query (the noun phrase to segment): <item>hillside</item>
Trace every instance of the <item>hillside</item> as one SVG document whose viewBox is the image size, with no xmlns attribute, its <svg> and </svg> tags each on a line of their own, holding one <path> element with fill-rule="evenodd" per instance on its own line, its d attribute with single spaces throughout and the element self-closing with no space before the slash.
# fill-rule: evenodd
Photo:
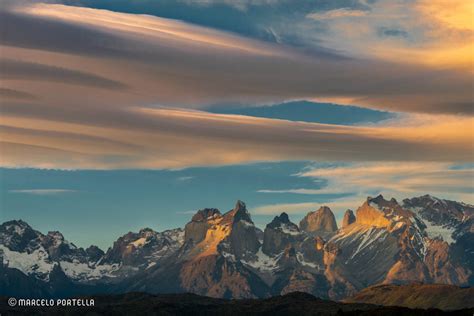
<svg viewBox="0 0 474 316">
<path fill-rule="evenodd" d="M 452 310 L 468 308 L 474 308 L 474 288 L 461 288 L 449 285 L 433 284 L 412 284 L 408 285 L 379 285 L 370 287 L 363 290 L 354 296 L 344 301 L 352 303 L 363 303 L 390 306 L 402 306 L 412 308 L 436 308 L 446 310 Z"/>
</svg>

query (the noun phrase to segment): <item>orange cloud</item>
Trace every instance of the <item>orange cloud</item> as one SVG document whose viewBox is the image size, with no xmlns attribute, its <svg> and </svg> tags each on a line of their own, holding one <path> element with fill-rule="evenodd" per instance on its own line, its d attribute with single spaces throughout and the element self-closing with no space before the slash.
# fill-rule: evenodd
<svg viewBox="0 0 474 316">
<path fill-rule="evenodd" d="M 400 122 L 385 126 L 343 126 L 296 122 L 232 115 L 225 115 L 179 109 L 162 109 L 134 108 L 128 110 L 109 112 L 95 111 L 78 116 L 76 112 L 65 113 L 53 120 L 40 112 L 26 118 L 12 113 L 2 116 L 0 133 L 3 144 L 3 153 L 1 162 L 3 166 L 24 166 L 45 167 L 53 165 L 63 168 L 178 168 L 190 166 L 245 163 L 260 161 L 303 160 L 372 161 L 396 160 L 401 161 L 455 161 L 468 162 L 472 160 L 473 118 L 436 120 L 427 123 L 421 119 L 407 124 Z M 446 129 L 451 131 L 447 133 L 439 132 Z M 50 159 L 57 156 L 61 158 Z"/>
<path fill-rule="evenodd" d="M 333 10 L 323 14 L 313 14 L 308 17 L 318 20 L 330 19 L 328 26 L 330 31 L 328 35 L 322 35 L 322 39 L 327 46 L 346 52 L 350 55 L 355 54 L 362 56 L 418 65 L 422 64 L 441 69 L 456 68 L 473 73 L 474 31 L 474 5 L 472 1 L 458 0 L 417 0 L 409 4 L 404 1 L 381 0 L 370 4 L 370 9 L 362 14 L 357 10 L 342 10 L 348 14 L 338 14 L 340 10 Z M 381 38 L 377 32 L 378 27 L 401 27 L 409 38 Z"/>
<path fill-rule="evenodd" d="M 195 107 L 219 103 L 263 103 L 294 99 L 338 99 L 351 100 L 352 104 L 399 111 L 438 113 L 472 113 L 472 73 L 463 69 L 441 69 L 421 65 L 426 58 L 414 62 L 405 58 L 388 58 L 387 62 L 376 58 L 353 59 L 334 54 L 330 56 L 305 54 L 295 49 L 261 42 L 222 32 L 167 19 L 84 8 L 44 4 L 18 7 L 12 12 L 1 12 L 3 24 L 11 25 L 0 39 L 2 54 L 2 89 L 21 91 L 50 104 L 69 106 L 80 99 L 86 103 L 104 106 L 151 105 L 156 104 Z M 334 47 L 346 52 L 356 40 L 368 47 L 354 32 L 365 27 L 363 23 L 351 23 L 347 27 L 342 17 L 339 25 L 349 34 L 333 37 L 348 47 Z M 369 45 L 374 54 L 392 51 L 391 45 Z M 105 86 L 116 86 L 115 91 L 103 91 Z M 392 56 L 407 56 L 394 50 Z"/>
<path fill-rule="evenodd" d="M 0 124 L 2 145 L 1 166 L 20 166 L 76 168 L 179 168 L 189 166 L 287 160 L 404 161 L 473 161 L 472 75 L 458 69 L 433 69 L 427 66 L 362 59 L 306 55 L 291 49 L 247 39 L 233 35 L 166 19 L 55 5 L 17 7 L 14 12 L 0 12 L 2 22 L 9 26 L 0 38 L 2 53 L 0 57 L 2 102 Z M 437 115 L 409 116 L 410 120 L 371 126 L 340 126 L 213 114 L 187 109 L 162 109 L 160 105 L 199 108 L 207 104 L 226 102 L 259 103 L 298 98 L 312 98 L 347 100 L 367 106 L 401 111 L 433 113 Z M 462 113 L 466 116 L 439 115 L 439 113 Z"/>
</svg>

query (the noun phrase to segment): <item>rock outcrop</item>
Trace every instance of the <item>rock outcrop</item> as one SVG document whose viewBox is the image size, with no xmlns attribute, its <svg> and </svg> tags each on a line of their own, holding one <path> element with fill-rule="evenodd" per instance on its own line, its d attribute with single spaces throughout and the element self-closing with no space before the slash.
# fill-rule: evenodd
<svg viewBox="0 0 474 316">
<path fill-rule="evenodd" d="M 98 247 L 94 245 L 91 245 L 85 250 L 87 255 L 91 262 L 98 262 L 105 254 L 103 250 L 102 250 Z"/>
<path fill-rule="evenodd" d="M 179 249 L 183 244 L 184 231 L 180 228 L 172 230 L 168 230 L 163 232 L 157 232 L 149 228 L 145 228 L 136 233 L 130 232 L 119 238 L 105 254 L 101 262 L 103 264 L 120 264 L 123 268 L 127 267 L 137 267 L 144 268 L 151 264 L 155 264 L 160 261 L 168 257 Z"/>
<path fill-rule="evenodd" d="M 246 258 L 256 253 L 260 247 L 260 243 L 258 239 L 256 228 L 245 205 L 242 201 L 237 201 L 235 208 L 224 215 L 223 222 L 231 221 L 231 231 L 224 244 L 222 249 L 226 249 L 238 258 Z M 228 242 L 228 247 L 226 247 Z"/>
<path fill-rule="evenodd" d="M 281 253 L 289 246 L 292 245 L 300 234 L 300 232 L 297 225 L 291 222 L 287 214 L 283 212 L 280 216 L 276 216 L 271 223 L 267 224 L 264 233 L 263 247 L 262 248 L 263 252 L 268 255 L 273 255 Z"/>
<path fill-rule="evenodd" d="M 356 211 L 356 220 L 358 224 L 375 226 L 380 227 L 387 227 L 390 222 L 385 216 L 385 214 L 378 203 L 380 201 L 379 197 L 375 198 L 368 197 L 365 203 L 360 207 Z"/>
<path fill-rule="evenodd" d="M 321 208 L 316 211 L 308 213 L 300 222 L 299 228 L 303 231 L 313 234 L 325 234 L 335 232 L 337 229 L 337 224 L 333 213 L 330 208 L 326 206 L 322 206 Z"/>
<path fill-rule="evenodd" d="M 211 225 L 209 222 L 216 218 L 221 216 L 219 210 L 211 208 L 207 208 L 198 211 L 192 218 L 190 222 L 185 225 L 185 239 L 186 243 L 191 241 L 196 244 L 202 241 L 205 237 L 207 231 Z"/>
<path fill-rule="evenodd" d="M 352 210 L 348 209 L 344 214 L 341 227 L 344 228 L 348 226 L 353 223 L 355 223 L 356 219 L 356 218 Z"/>
</svg>

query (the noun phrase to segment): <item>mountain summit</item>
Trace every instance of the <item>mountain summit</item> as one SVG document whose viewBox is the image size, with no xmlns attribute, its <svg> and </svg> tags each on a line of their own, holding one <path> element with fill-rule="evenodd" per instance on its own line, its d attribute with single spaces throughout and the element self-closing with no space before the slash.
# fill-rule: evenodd
<svg viewBox="0 0 474 316">
<path fill-rule="evenodd" d="M 341 227 L 343 228 L 348 226 L 353 223 L 355 223 L 356 219 L 356 218 L 352 210 L 348 209 L 344 214 L 344 215 Z"/>
<path fill-rule="evenodd" d="M 301 220 L 300 225 L 300 229 L 305 232 L 314 234 L 325 233 L 331 233 L 337 230 L 337 226 L 334 214 L 333 213 L 330 208 L 326 206 L 323 206 L 314 212 L 310 212 Z"/>
</svg>

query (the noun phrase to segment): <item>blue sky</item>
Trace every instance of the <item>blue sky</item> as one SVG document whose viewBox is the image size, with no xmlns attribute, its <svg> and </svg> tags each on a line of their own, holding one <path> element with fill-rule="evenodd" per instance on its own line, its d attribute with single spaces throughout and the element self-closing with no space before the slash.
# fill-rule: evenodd
<svg viewBox="0 0 474 316">
<path fill-rule="evenodd" d="M 346 208 L 355 209 L 363 203 L 365 197 L 382 194 L 399 199 L 430 193 L 436 196 L 458 200 L 468 200 L 474 193 L 472 183 L 473 165 L 424 164 L 410 163 L 401 166 L 397 164 L 364 164 L 294 161 L 235 165 L 218 167 L 187 168 L 178 170 L 54 170 L 25 168 L 21 169 L 0 169 L 1 186 L 0 193 L 1 221 L 21 218 L 40 231 L 59 230 L 71 241 L 80 246 L 95 244 L 106 250 L 118 236 L 147 227 L 160 231 L 185 225 L 199 208 L 214 207 L 224 212 L 231 209 L 237 199 L 245 201 L 256 225 L 263 229 L 272 218 L 284 211 L 290 214 L 290 219 L 296 223 L 308 212 L 316 210 L 322 205 L 330 205 L 339 221 Z M 431 169 L 428 174 L 423 171 L 423 167 Z M 417 185 L 413 188 L 412 181 L 417 181 Z"/>
<path fill-rule="evenodd" d="M 213 113 L 230 114 L 235 114 L 258 117 L 288 120 L 332 124 L 348 125 L 374 123 L 393 118 L 397 115 L 391 112 L 372 110 L 354 106 L 347 106 L 324 103 L 318 103 L 307 101 L 295 101 L 286 103 L 257 106 L 232 106 L 214 105 L 205 110 Z"/>
<path fill-rule="evenodd" d="M 192 168 L 180 170 L 152 170 L 78 171 L 26 169 L 1 169 L 2 186 L 1 193 L 2 221 L 13 219 L 23 219 L 40 231 L 59 230 L 65 234 L 68 239 L 82 246 L 94 243 L 104 248 L 110 246 L 115 238 L 130 230 L 135 231 L 146 226 L 159 230 L 183 226 L 199 208 L 215 207 L 224 212 L 232 208 L 236 200 L 240 199 L 246 202 L 256 224 L 262 227 L 274 218 L 272 214 L 257 214 L 253 211 L 259 206 L 270 204 L 312 202 L 321 202 L 348 195 L 346 194 L 330 194 L 312 195 L 287 193 L 277 194 L 259 193 L 261 189 L 280 190 L 305 188 L 310 189 L 319 189 L 325 186 L 325 180 L 294 176 L 309 166 L 310 162 L 283 162 L 279 163 L 264 163 L 208 168 Z M 299 221 L 303 214 L 292 215 L 294 221 Z"/>
<path fill-rule="evenodd" d="M 345 8 L 355 10 L 370 10 L 369 6 L 360 1 L 350 0 L 302 0 L 264 1 L 204 1 L 148 0 L 135 1 L 125 0 L 83 0 L 79 1 L 65 1 L 69 4 L 136 14 L 149 14 L 174 19 L 182 20 L 191 23 L 228 31 L 270 42 L 282 42 L 290 45 L 303 46 L 309 49 L 316 49 L 321 52 L 332 52 L 320 46 L 316 38 L 307 38 L 308 33 L 302 32 L 302 28 L 314 30 L 324 31 L 325 27 L 323 23 L 304 19 L 306 15 L 316 12 L 323 12 L 336 9 Z"/>
</svg>

